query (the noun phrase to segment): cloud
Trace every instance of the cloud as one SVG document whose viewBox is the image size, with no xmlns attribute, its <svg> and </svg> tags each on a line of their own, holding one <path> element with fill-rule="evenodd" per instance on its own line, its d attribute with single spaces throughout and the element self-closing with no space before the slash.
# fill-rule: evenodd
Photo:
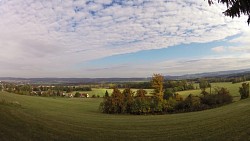
<svg viewBox="0 0 250 141">
<path fill-rule="evenodd" d="M 204 1 L 189 0 L 177 1 L 142 1 L 144 0 L 126 1 L 99 0 L 91 1 L 75 1 L 71 0 L 63 1 L 19 1 L 15 0 L 11 1 L 5 0 L 0 1 L 0 39 L 1 53 L 0 51 L 1 68 L 0 75 L 7 75 L 10 71 L 9 75 L 28 76 L 30 75 L 35 76 L 70 76 L 70 75 L 79 77 L 84 76 L 78 70 L 73 70 L 78 64 L 92 60 L 114 55 L 137 52 L 144 50 L 159 49 L 181 44 L 187 44 L 195 42 L 200 43 L 211 42 L 217 40 L 225 39 L 226 37 L 240 33 L 245 33 L 247 29 L 243 19 L 232 19 L 225 17 L 221 13 L 225 7 L 221 5 L 217 4 L 210 6 Z M 26 74 L 27 69 L 32 73 Z M 23 71 L 20 66 L 25 66 Z M 249 37 L 248 33 L 245 38 Z"/>
<path fill-rule="evenodd" d="M 223 46 L 220 46 L 212 48 L 212 52 L 213 51 L 217 53 L 225 52 L 226 50 L 227 49 Z"/>
</svg>

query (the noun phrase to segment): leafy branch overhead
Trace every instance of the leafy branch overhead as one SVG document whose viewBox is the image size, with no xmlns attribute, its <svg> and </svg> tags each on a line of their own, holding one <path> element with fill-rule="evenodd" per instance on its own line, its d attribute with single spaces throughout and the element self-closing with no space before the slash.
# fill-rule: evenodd
<svg viewBox="0 0 250 141">
<path fill-rule="evenodd" d="M 248 20 L 247 21 L 249 26 L 250 22 L 250 0 L 218 0 L 218 3 L 226 4 L 227 6 L 227 10 L 223 12 L 225 15 L 233 18 L 236 17 L 240 17 L 242 15 L 246 15 L 248 16 Z M 213 4 L 213 1 L 215 0 L 208 0 L 209 5 Z"/>
</svg>

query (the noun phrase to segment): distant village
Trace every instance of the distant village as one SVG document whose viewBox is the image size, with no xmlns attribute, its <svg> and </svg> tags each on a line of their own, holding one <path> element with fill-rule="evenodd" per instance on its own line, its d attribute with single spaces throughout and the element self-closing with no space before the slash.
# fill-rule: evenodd
<svg viewBox="0 0 250 141">
<path fill-rule="evenodd" d="M 0 81 L 0 91 L 4 91 L 14 93 L 23 95 L 42 96 L 46 97 L 53 96 L 67 97 L 70 98 L 75 97 L 84 98 L 88 98 L 91 96 L 87 93 L 85 92 L 90 91 L 92 91 L 93 90 L 89 87 L 73 86 L 65 86 L 47 85 L 36 85 L 22 84 L 18 84 Z"/>
</svg>

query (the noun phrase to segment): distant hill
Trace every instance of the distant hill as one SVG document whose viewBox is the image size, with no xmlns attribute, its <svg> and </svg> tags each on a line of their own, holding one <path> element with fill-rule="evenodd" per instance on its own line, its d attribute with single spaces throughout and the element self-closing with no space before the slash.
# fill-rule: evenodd
<svg viewBox="0 0 250 141">
<path fill-rule="evenodd" d="M 141 82 L 150 81 L 151 78 L 150 77 L 142 78 L 24 78 L 6 77 L 0 77 L 0 81 L 14 82 L 17 83 L 26 83 L 45 84 L 43 83 L 50 84 L 63 84 L 68 83 L 66 84 L 73 83 L 96 83 L 115 82 Z M 231 70 L 227 71 L 209 72 L 192 74 L 188 74 L 177 76 L 172 76 L 168 75 L 164 77 L 166 78 L 164 79 L 171 80 L 192 79 L 210 77 L 221 77 L 228 78 L 233 77 L 246 75 L 250 75 L 250 69 L 244 69 L 240 70 Z"/>
<path fill-rule="evenodd" d="M 211 72 L 199 73 L 193 74 L 189 74 L 178 76 L 166 76 L 165 75 L 166 79 L 174 80 L 178 79 L 176 80 L 183 79 L 193 79 L 197 78 L 214 77 L 222 77 L 226 78 L 240 76 L 248 74 L 250 74 L 250 69 L 244 69 L 240 70 L 235 70 L 223 71 Z"/>
</svg>

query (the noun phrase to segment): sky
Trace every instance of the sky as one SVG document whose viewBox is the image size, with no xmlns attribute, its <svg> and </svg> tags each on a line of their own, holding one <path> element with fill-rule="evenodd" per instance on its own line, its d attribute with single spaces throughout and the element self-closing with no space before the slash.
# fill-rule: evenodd
<svg viewBox="0 0 250 141">
<path fill-rule="evenodd" d="M 70 77 L 84 78 L 131 77 L 148 77 L 155 73 L 159 73 L 165 75 L 178 75 L 208 72 L 243 69 L 250 68 L 250 26 L 247 25 L 247 16 L 243 16 L 236 18 L 225 17 L 222 12 L 226 10 L 226 6 L 216 3 L 209 6 L 207 1 L 201 0 L 90 0 L 49 0 L 45 1 L 37 0 L 0 0 L 0 77 L 61 77 L 65 78 Z"/>
</svg>

